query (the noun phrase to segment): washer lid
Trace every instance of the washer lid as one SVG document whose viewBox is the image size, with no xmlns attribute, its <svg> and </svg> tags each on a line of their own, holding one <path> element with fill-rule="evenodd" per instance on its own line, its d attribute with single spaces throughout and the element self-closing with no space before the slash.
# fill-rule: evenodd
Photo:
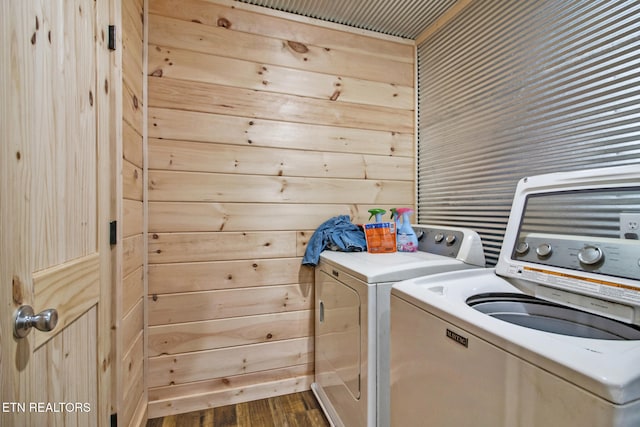
<svg viewBox="0 0 640 427">
<path fill-rule="evenodd" d="M 632 219 L 640 216 L 640 168 L 636 165 L 541 175 L 522 179 L 518 184 L 496 270 L 498 275 L 511 278 L 513 283 L 523 291 L 549 301 L 578 308 L 628 323 L 640 324 L 640 242 L 637 234 L 627 232 L 625 226 L 639 227 Z"/>
</svg>

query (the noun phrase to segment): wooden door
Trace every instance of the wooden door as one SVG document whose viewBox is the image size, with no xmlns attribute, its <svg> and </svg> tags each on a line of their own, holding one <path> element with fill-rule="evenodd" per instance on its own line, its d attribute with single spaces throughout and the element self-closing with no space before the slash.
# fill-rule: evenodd
<svg viewBox="0 0 640 427">
<path fill-rule="evenodd" d="M 109 174 L 109 55 L 105 40 L 110 1 L 78 0 L 3 0 L 0 9 L 0 133 L 2 137 L 0 170 L 0 426 L 85 426 L 106 425 L 110 411 L 109 322 L 109 302 L 110 272 L 108 231 L 110 179 Z M 14 314 L 21 305 L 31 305 L 36 313 L 54 307 L 59 313 L 58 326 L 51 332 L 32 331 L 23 339 L 13 337 Z"/>
</svg>

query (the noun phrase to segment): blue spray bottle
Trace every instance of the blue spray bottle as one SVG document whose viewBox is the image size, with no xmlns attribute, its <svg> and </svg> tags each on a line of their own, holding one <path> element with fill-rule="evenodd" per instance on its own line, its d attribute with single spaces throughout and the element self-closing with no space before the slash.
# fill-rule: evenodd
<svg viewBox="0 0 640 427">
<path fill-rule="evenodd" d="M 413 210 L 409 208 L 397 208 L 396 212 L 398 216 L 402 216 L 402 223 L 397 228 L 397 250 L 401 252 L 417 252 L 418 248 L 418 239 L 410 223 L 409 217 L 413 212 Z"/>
</svg>

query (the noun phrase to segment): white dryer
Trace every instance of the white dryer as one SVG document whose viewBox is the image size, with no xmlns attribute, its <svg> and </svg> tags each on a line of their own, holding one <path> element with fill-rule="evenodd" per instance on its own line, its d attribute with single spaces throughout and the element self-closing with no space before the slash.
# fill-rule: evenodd
<svg viewBox="0 0 640 427">
<path fill-rule="evenodd" d="M 357 427 L 389 426 L 389 300 L 391 287 L 395 282 L 413 277 L 484 266 L 485 262 L 481 241 L 477 233 L 468 229 L 432 226 L 413 225 L 419 239 L 419 251 L 414 253 L 373 254 L 364 252 L 352 253 L 323 251 L 316 272 L 315 317 L 315 381 L 312 388 L 331 424 L 336 426 Z"/>
<path fill-rule="evenodd" d="M 517 188 L 499 260 L 496 269 L 476 269 L 402 281 L 393 287 L 391 301 L 391 426 L 470 427 L 640 427 L 640 242 L 636 233 L 636 214 L 640 214 L 640 169 L 638 165 L 535 176 L 521 180 Z"/>
</svg>

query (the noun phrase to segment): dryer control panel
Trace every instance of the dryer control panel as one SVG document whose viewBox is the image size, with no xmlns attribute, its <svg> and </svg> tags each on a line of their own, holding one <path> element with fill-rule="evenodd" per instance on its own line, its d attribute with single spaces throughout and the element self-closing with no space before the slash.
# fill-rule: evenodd
<svg viewBox="0 0 640 427">
<path fill-rule="evenodd" d="M 419 250 L 439 255 L 455 258 L 457 257 L 464 239 L 464 232 L 448 229 L 443 229 L 420 226 L 414 226 L 414 230 L 418 236 Z"/>
<path fill-rule="evenodd" d="M 518 241 L 514 248 L 512 259 L 539 264 L 618 277 L 640 280 L 640 243 L 636 240 L 626 240 L 610 238 L 586 238 L 582 236 L 536 233 L 521 233 Z"/>
</svg>

